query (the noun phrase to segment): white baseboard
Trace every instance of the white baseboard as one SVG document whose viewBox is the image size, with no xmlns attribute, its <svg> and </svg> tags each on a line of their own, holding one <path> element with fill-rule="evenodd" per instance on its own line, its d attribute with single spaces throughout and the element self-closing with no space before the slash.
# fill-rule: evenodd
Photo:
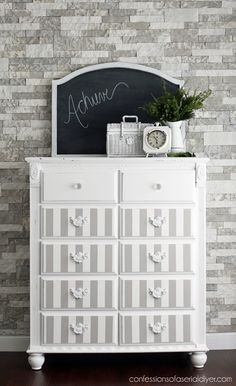
<svg viewBox="0 0 236 386">
<path fill-rule="evenodd" d="M 209 349 L 210 350 L 219 350 L 236 349 L 236 332 L 231 332 L 233 333 L 208 333 L 206 338 L 207 346 Z"/>
<path fill-rule="evenodd" d="M 26 351 L 29 345 L 29 340 L 30 342 L 29 336 L 0 336 L 0 352 L 8 351 L 17 352 L 21 352 Z"/>
<path fill-rule="evenodd" d="M 207 333 L 207 345 L 210 350 L 219 350 L 236 349 L 236 332 L 232 333 Z M 6 351 L 19 352 L 25 352 L 29 345 L 29 336 L 0 336 L 0 351 L 2 352 Z"/>
</svg>

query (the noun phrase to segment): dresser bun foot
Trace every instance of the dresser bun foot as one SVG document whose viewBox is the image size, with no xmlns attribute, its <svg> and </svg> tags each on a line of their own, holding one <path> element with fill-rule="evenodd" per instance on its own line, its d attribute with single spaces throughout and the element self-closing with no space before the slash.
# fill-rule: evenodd
<svg viewBox="0 0 236 386">
<path fill-rule="evenodd" d="M 28 358 L 28 361 L 33 371 L 34 370 L 40 370 L 44 364 L 45 358 L 44 354 L 40 353 L 31 353 Z"/>
<path fill-rule="evenodd" d="M 192 355 L 190 357 L 191 362 L 194 367 L 197 368 L 203 368 L 207 360 L 207 356 L 205 352 L 192 352 Z"/>
</svg>

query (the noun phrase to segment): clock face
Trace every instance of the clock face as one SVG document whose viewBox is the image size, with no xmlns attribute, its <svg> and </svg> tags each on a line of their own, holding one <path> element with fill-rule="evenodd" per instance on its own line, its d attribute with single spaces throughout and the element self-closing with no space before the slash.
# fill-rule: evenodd
<svg viewBox="0 0 236 386">
<path fill-rule="evenodd" d="M 166 139 L 167 139 L 166 133 L 160 130 L 156 129 L 151 131 L 147 134 L 147 143 L 150 147 L 154 148 L 159 149 L 166 143 Z"/>
<path fill-rule="evenodd" d="M 171 132 L 170 128 L 166 126 L 162 126 L 158 123 L 154 124 L 156 125 L 145 127 L 143 133 L 143 150 L 149 157 L 149 154 L 155 155 L 168 153 L 167 152 L 171 150 Z"/>
</svg>

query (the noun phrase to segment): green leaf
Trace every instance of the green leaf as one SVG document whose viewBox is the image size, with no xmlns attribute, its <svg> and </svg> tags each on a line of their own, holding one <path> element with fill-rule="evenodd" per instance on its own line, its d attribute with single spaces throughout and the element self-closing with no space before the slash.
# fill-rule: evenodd
<svg viewBox="0 0 236 386">
<path fill-rule="evenodd" d="M 198 92 L 195 90 L 191 93 L 183 88 L 177 89 L 172 95 L 168 90 L 167 92 L 166 82 L 164 82 L 163 87 L 163 95 L 159 97 L 152 96 L 152 100 L 141 107 L 148 115 L 157 120 L 162 121 L 173 121 L 186 120 L 190 119 L 194 117 L 194 112 L 199 109 L 203 108 L 204 102 L 211 94 L 211 90 L 206 90 L 202 92 Z"/>
</svg>

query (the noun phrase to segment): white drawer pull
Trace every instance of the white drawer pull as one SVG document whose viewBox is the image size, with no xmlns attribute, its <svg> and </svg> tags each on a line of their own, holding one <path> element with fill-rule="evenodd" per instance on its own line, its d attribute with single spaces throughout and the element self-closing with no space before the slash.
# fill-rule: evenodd
<svg viewBox="0 0 236 386">
<path fill-rule="evenodd" d="M 87 223 L 88 223 L 88 219 L 85 215 L 85 217 L 81 216 L 79 216 L 75 218 L 70 217 L 70 222 L 76 227 L 81 227 Z"/>
<path fill-rule="evenodd" d="M 80 183 L 74 183 L 73 186 L 74 189 L 78 190 L 82 188 L 82 184 Z"/>
<path fill-rule="evenodd" d="M 86 287 L 85 289 L 81 288 L 76 288 L 78 289 L 70 289 L 70 294 L 76 299 L 81 299 L 88 294 L 88 290 Z"/>
<path fill-rule="evenodd" d="M 152 188 L 155 190 L 159 190 L 163 187 L 162 186 L 160 183 L 156 183 L 152 185 Z"/>
<path fill-rule="evenodd" d="M 153 296 L 155 298 L 160 298 L 167 293 L 166 289 L 163 289 L 159 287 L 158 287 L 154 289 L 149 288 L 149 294 Z"/>
<path fill-rule="evenodd" d="M 70 256 L 72 260 L 76 263 L 83 263 L 83 261 L 88 259 L 88 255 L 85 253 L 80 252 L 73 254 L 74 253 L 70 253 Z"/>
<path fill-rule="evenodd" d="M 151 254 L 153 253 L 149 253 L 149 258 L 155 263 L 160 263 L 165 257 L 166 259 L 166 254 L 164 251 L 163 253 L 159 251 L 158 252 Z"/>
<path fill-rule="evenodd" d="M 166 219 L 165 217 L 157 216 L 153 218 L 151 216 L 149 219 L 150 223 L 155 227 L 159 228 L 165 223 Z"/>
<path fill-rule="evenodd" d="M 88 328 L 88 325 L 87 324 L 79 323 L 78 324 L 74 325 L 76 324 L 71 324 L 70 326 L 71 330 L 75 333 L 74 334 L 78 335 L 82 335 Z"/>
<path fill-rule="evenodd" d="M 163 324 L 159 322 L 158 322 L 154 324 L 151 324 L 150 322 L 149 327 L 152 331 L 154 334 L 158 334 L 162 333 L 163 330 L 166 329 L 166 325 Z"/>
</svg>

